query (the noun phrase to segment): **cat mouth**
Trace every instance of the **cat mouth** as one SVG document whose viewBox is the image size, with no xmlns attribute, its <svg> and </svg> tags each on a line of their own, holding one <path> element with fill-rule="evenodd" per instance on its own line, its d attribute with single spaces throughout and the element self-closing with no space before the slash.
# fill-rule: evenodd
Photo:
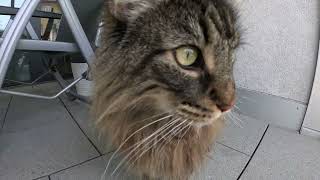
<svg viewBox="0 0 320 180">
<path fill-rule="evenodd" d="M 176 113 L 184 119 L 185 119 L 189 120 L 192 125 L 197 126 L 203 126 L 212 124 L 215 120 L 219 119 L 222 115 L 222 111 L 217 108 L 214 108 L 210 109 L 197 104 L 193 104 L 186 102 L 182 102 L 178 107 Z"/>
<path fill-rule="evenodd" d="M 222 116 L 222 113 L 217 112 L 217 113 L 213 112 L 210 114 L 204 115 L 200 115 L 185 109 L 182 109 L 178 108 L 180 109 L 176 111 L 176 115 L 170 120 L 175 121 L 173 120 L 177 121 L 175 123 L 174 121 L 175 127 L 168 129 L 168 131 L 172 131 L 172 133 L 170 133 L 171 138 L 167 138 L 169 142 L 175 144 L 193 137 L 198 134 L 201 130 L 203 128 L 211 125 L 216 121 Z"/>
</svg>

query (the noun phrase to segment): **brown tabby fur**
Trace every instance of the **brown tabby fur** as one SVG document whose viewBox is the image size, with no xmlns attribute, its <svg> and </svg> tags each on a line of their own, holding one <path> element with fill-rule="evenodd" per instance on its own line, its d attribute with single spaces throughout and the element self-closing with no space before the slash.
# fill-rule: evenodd
<svg viewBox="0 0 320 180">
<path fill-rule="evenodd" d="M 141 177 L 152 179 L 186 180 L 203 165 L 205 160 L 216 137 L 223 125 L 221 114 L 221 108 L 229 107 L 233 103 L 235 96 L 235 87 L 232 73 L 234 50 L 239 43 L 239 35 L 235 27 L 236 18 L 230 5 L 222 0 L 108 0 L 104 12 L 104 18 L 105 26 L 103 34 L 103 46 L 99 49 L 93 74 L 95 85 L 95 92 L 92 109 L 96 124 L 106 138 L 110 138 L 114 147 L 121 150 L 117 153 L 124 157 L 129 154 L 129 158 L 125 162 L 130 171 Z M 201 59 L 202 65 L 193 70 L 185 69 L 176 64 L 174 52 L 177 47 L 191 45 L 197 47 L 201 53 Z M 185 121 L 179 128 L 175 122 L 171 128 L 162 131 L 170 133 L 168 137 L 161 139 L 165 133 L 150 139 L 152 143 L 139 147 L 130 155 L 129 153 L 132 147 L 174 120 Z M 168 115 L 173 115 L 149 126 L 136 133 L 135 132 L 144 126 Z M 174 134 L 169 131 L 175 127 L 183 131 Z M 151 147 L 147 152 L 140 154 L 147 147 Z"/>
</svg>

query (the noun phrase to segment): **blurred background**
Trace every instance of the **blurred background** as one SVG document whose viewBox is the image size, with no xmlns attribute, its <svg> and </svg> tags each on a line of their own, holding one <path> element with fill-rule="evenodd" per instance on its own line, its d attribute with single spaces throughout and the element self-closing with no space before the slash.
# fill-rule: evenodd
<svg viewBox="0 0 320 180">
<path fill-rule="evenodd" d="M 15 53 L 8 70 L 6 80 L 4 86 L 5 87 L 16 85 L 15 81 L 29 82 L 37 78 L 43 74 L 45 70 L 40 62 L 41 62 L 42 54 L 38 52 L 23 52 L 17 50 Z M 31 23 L 38 36 L 43 38 L 46 32 L 50 34 L 45 36 L 47 36 L 46 40 L 55 41 L 57 38 L 58 30 L 59 32 L 60 19 L 54 19 L 52 24 L 51 31 L 45 32 L 48 24 L 49 18 L 32 18 Z M 46 12 L 61 13 L 61 9 L 56 0 L 42 0 L 37 10 L 45 11 Z M 9 7 L 20 8 L 24 0 L 0 0 L 0 6 L 5 6 Z M 64 77 L 71 78 L 72 76 L 71 68 L 70 63 L 64 63 L 60 63 L 59 67 Z M 0 15 L 0 37 L 5 29 L 9 21 L 14 16 L 6 15 Z M 44 82 L 49 81 L 54 79 L 49 75 L 42 78 L 39 82 Z M 22 38 L 26 38 L 24 34 Z"/>
</svg>

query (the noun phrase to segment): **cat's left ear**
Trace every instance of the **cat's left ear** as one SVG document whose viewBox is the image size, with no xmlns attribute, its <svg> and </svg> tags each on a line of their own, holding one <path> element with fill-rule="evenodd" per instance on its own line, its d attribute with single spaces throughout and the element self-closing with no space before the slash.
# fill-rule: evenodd
<svg viewBox="0 0 320 180">
<path fill-rule="evenodd" d="M 134 20 L 142 13 L 154 7 L 160 0 L 109 0 L 109 4 L 108 4 L 111 14 L 116 18 L 121 21 L 125 21 L 125 22 Z"/>
</svg>

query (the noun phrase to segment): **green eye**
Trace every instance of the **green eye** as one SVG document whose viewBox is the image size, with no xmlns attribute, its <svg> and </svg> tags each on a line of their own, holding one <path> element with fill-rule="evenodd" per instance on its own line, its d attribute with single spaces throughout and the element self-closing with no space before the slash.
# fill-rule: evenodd
<svg viewBox="0 0 320 180">
<path fill-rule="evenodd" d="M 194 64 L 197 61 L 198 57 L 198 50 L 196 48 L 190 47 L 181 47 L 176 50 L 176 57 L 179 64 L 183 66 L 190 66 Z"/>
</svg>

